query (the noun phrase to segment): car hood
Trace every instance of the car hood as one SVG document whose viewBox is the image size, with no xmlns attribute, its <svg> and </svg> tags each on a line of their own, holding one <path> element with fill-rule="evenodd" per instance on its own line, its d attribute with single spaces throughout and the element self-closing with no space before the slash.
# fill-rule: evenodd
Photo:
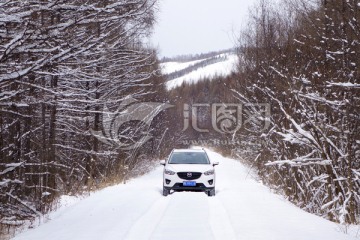
<svg viewBox="0 0 360 240">
<path fill-rule="evenodd" d="M 166 167 L 168 169 L 177 172 L 204 172 L 213 169 L 213 166 L 210 164 L 167 164 Z"/>
</svg>

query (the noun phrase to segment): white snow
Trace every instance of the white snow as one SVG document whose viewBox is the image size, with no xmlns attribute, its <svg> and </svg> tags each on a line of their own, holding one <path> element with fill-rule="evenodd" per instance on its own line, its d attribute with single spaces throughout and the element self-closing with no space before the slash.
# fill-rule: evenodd
<svg viewBox="0 0 360 240">
<path fill-rule="evenodd" d="M 352 82 L 346 82 L 336 83 L 328 82 L 328 85 L 326 86 L 330 87 L 333 86 L 344 87 L 359 88 L 360 88 L 360 84 L 350 83 Z"/>
<path fill-rule="evenodd" d="M 204 78 L 212 78 L 216 76 L 225 76 L 231 73 L 234 69 L 238 60 L 236 54 L 228 54 L 225 61 L 218 62 L 198 69 L 189 73 L 184 76 L 168 81 L 166 84 L 167 89 L 170 90 L 179 86 L 184 82 L 191 83 L 195 83 Z M 183 63 L 176 63 L 172 62 L 170 63 L 164 63 L 163 68 L 163 73 L 167 74 L 178 70 L 183 69 L 193 64 L 195 62 Z"/>
<path fill-rule="evenodd" d="M 65 240 L 69 239 L 84 240 L 117 240 L 124 239 L 135 240 L 148 239 L 165 240 L 188 239 L 205 240 L 212 239 L 229 240 L 233 239 L 256 240 L 334 240 L 357 239 L 343 233 L 340 227 L 336 224 L 311 214 L 307 213 L 293 205 L 280 196 L 273 193 L 266 187 L 257 181 L 249 174 L 249 170 L 236 160 L 225 158 L 216 153 L 208 151 L 212 161 L 219 161 L 221 165 L 217 166 L 217 196 L 209 197 L 203 193 L 183 192 L 174 193 L 166 197 L 162 197 L 162 166 L 157 167 L 154 171 L 127 184 L 110 187 L 97 192 L 88 197 L 60 210 L 58 214 L 53 214 L 50 220 L 36 228 L 28 230 L 15 237 L 16 240 Z"/>
<path fill-rule="evenodd" d="M 202 60 L 198 60 L 186 62 L 168 62 L 162 63 L 160 64 L 161 70 L 163 74 L 167 74 L 184 69 L 190 66 L 195 64 L 196 63 L 203 61 L 205 59 L 200 59 Z"/>
</svg>

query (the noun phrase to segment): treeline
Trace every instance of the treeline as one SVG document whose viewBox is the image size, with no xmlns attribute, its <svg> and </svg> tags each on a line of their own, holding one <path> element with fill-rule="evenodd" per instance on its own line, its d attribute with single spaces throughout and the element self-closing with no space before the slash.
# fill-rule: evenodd
<svg viewBox="0 0 360 240">
<path fill-rule="evenodd" d="M 206 66 L 227 60 L 227 55 L 216 55 L 216 56 L 205 59 L 195 63 L 183 69 L 165 75 L 166 80 L 169 81 L 183 76 L 193 71 L 196 71 L 197 69 L 206 67 Z"/>
<path fill-rule="evenodd" d="M 359 223 L 360 209 L 360 72 L 360 5 L 357 0 L 285 1 L 275 4 L 271 1 L 261 0 L 251 12 L 247 29 L 242 31 L 239 38 L 238 51 L 239 62 L 237 73 L 228 77 L 210 81 L 203 81 L 191 86 L 184 84 L 179 88 L 172 90 L 170 97 L 176 100 L 177 104 L 216 103 L 233 103 L 254 107 L 250 109 L 243 108 L 242 118 L 251 120 L 242 123 L 241 129 L 234 134 L 219 134 L 215 131 L 205 132 L 191 131 L 190 135 L 184 133 L 181 139 L 216 137 L 238 141 L 236 146 L 224 144 L 216 148 L 224 152 L 245 160 L 252 168 L 256 169 L 264 182 L 284 195 L 291 201 L 303 209 L 333 221 L 346 224 Z M 211 128 L 208 116 L 204 115 L 200 123 Z M 266 116 L 264 109 L 255 106 L 266 106 L 271 105 L 270 115 Z M 229 127 L 234 119 L 229 115 Z"/>
<path fill-rule="evenodd" d="M 158 144 L 154 138 L 141 146 L 127 151 L 98 139 L 93 133 L 103 131 L 107 123 L 102 120 L 107 116 L 114 116 L 127 107 L 124 103 L 133 104 L 132 98 L 160 102 L 164 101 L 163 79 L 159 74 L 159 66 L 154 50 L 143 47 L 142 41 L 147 37 L 154 22 L 155 0 L 128 1 L 124 0 L 92 1 L 71 0 L 67 1 L 50 0 L 46 1 L 1 1 L 0 6 L 0 175 L 0 227 L 20 225 L 27 219 L 32 219 L 52 209 L 58 196 L 62 194 L 75 194 L 111 183 L 124 181 L 128 175 L 139 174 L 145 171 L 149 159 L 159 157 Z M 139 126 L 139 122 L 131 122 L 121 128 L 113 127 L 116 136 L 122 136 L 115 139 L 128 145 L 137 141 L 135 137 L 143 125 Z M 161 133 L 160 129 L 153 127 L 144 129 L 154 134 Z"/>
<path fill-rule="evenodd" d="M 284 1 L 278 6 L 269 1 L 262 0 L 259 5 L 252 14 L 249 26 L 241 35 L 239 53 L 239 66 L 240 82 L 237 88 L 232 89 L 243 102 L 271 103 L 271 127 L 264 133 L 260 133 L 256 136 L 264 140 L 254 160 L 260 174 L 269 185 L 282 190 L 289 199 L 304 209 L 340 223 L 358 223 L 360 214 L 360 93 L 360 57 L 360 6 L 357 0 L 344 1 L 338 0 L 308 1 Z"/>
<path fill-rule="evenodd" d="M 234 53 L 235 49 L 224 49 L 226 50 L 215 51 L 207 53 L 196 54 L 182 55 L 177 56 L 173 57 L 163 57 L 161 60 L 162 63 L 167 62 L 186 62 L 200 60 L 217 56 L 217 55 L 224 54 Z"/>
</svg>

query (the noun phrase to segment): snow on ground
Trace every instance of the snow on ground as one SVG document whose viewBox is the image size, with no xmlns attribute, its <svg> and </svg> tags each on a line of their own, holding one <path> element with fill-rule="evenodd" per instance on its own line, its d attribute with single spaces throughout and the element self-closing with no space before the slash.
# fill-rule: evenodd
<svg viewBox="0 0 360 240">
<path fill-rule="evenodd" d="M 184 69 L 190 66 L 195 64 L 196 63 L 203 61 L 205 59 L 201 59 L 199 60 L 192 61 L 186 62 L 168 62 L 162 63 L 160 64 L 161 70 L 163 74 L 167 74 Z"/>
<path fill-rule="evenodd" d="M 217 166 L 217 195 L 209 198 L 205 193 L 185 192 L 177 192 L 166 197 L 162 197 L 162 165 L 148 174 L 132 181 L 125 185 L 118 185 L 101 190 L 61 211 L 61 214 L 56 214 L 52 219 L 38 227 L 26 231 L 13 239 L 19 240 L 66 240 L 70 239 L 81 240 L 120 240 L 124 239 L 129 240 L 153 239 L 158 240 L 179 239 L 195 240 L 210 239 L 229 240 L 233 239 L 256 240 L 350 240 L 354 238 L 341 232 L 337 224 L 305 212 L 288 202 L 282 197 L 273 193 L 266 187 L 252 178 L 245 167 L 237 161 L 223 157 L 216 153 L 209 151 L 209 155 L 212 161 L 219 161 L 221 165 Z"/>
<path fill-rule="evenodd" d="M 184 82 L 191 83 L 195 83 L 201 79 L 206 77 L 207 78 L 212 78 L 215 76 L 225 76 L 231 73 L 235 68 L 237 61 L 237 57 L 234 53 L 226 56 L 228 58 L 224 61 L 212 64 L 196 70 L 189 73 L 184 76 L 168 81 L 166 84 L 167 89 L 170 90 L 179 86 Z M 163 73 L 166 74 L 185 68 L 185 63 L 178 63 L 172 62 L 170 63 L 164 63 L 163 68 Z M 192 65 L 195 62 L 189 62 L 188 66 Z M 169 66 L 165 65 L 169 64 Z"/>
</svg>

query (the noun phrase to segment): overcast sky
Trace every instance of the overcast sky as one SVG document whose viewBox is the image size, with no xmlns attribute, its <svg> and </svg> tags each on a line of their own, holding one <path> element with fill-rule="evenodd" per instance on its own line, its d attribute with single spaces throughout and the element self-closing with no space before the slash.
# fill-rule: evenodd
<svg viewBox="0 0 360 240">
<path fill-rule="evenodd" d="M 157 22 L 152 39 L 153 46 L 159 49 L 160 57 L 165 56 L 169 57 L 177 55 L 202 53 L 230 48 L 234 46 L 234 30 L 237 35 L 241 26 L 245 24 L 248 13 L 249 6 L 254 4 L 255 0 L 160 0 L 160 11 L 157 15 Z"/>
</svg>

